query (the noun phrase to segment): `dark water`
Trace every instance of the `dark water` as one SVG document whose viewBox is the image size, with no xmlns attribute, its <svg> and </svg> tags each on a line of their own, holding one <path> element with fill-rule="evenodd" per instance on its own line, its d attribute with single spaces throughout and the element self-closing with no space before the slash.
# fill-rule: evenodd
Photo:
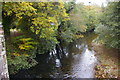
<svg viewBox="0 0 120 80">
<path fill-rule="evenodd" d="M 18 73 L 15 75 L 10 76 L 16 78 L 21 78 L 65 78 L 63 79 L 70 78 L 94 78 L 94 68 L 97 63 L 97 60 L 95 56 L 94 57 L 95 52 L 92 50 L 92 46 L 91 44 L 93 40 L 98 36 L 94 34 L 90 34 L 90 35 L 85 36 L 85 38 L 77 40 L 71 43 L 62 43 L 58 45 L 57 46 L 53 51 L 48 54 L 37 55 L 37 60 L 39 63 L 35 66 L 27 70 L 22 70 Z"/>
</svg>

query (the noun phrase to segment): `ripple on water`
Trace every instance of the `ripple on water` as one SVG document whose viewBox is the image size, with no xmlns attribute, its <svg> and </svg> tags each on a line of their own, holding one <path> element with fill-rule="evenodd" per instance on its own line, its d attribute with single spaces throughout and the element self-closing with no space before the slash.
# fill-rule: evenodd
<svg viewBox="0 0 120 80">
<path fill-rule="evenodd" d="M 76 78 L 94 78 L 94 69 L 95 65 L 97 62 L 97 60 L 95 56 L 94 55 L 93 51 L 91 51 L 87 48 L 85 48 L 83 52 L 80 54 L 78 54 L 74 56 L 74 60 L 72 66 L 72 76 Z"/>
</svg>

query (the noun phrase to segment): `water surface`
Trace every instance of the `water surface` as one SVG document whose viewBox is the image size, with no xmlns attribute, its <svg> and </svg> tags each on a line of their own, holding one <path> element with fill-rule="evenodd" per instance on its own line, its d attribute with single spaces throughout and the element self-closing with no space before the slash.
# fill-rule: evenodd
<svg viewBox="0 0 120 80">
<path fill-rule="evenodd" d="M 63 42 L 56 46 L 53 51 L 47 54 L 37 55 L 36 61 L 37 59 L 38 63 L 36 66 L 35 66 L 27 70 L 22 70 L 18 73 L 15 75 L 10 76 L 16 78 L 14 77 L 29 78 L 65 78 L 63 79 L 70 78 L 94 78 L 95 74 L 94 73 L 94 68 L 97 63 L 97 60 L 95 56 L 93 55 L 95 54 L 94 50 L 93 50 L 91 45 L 92 41 L 96 38 L 96 35 L 94 34 L 89 34 L 91 35 L 87 35 L 84 39 L 80 39 L 75 41 L 71 43 L 67 43 Z"/>
</svg>

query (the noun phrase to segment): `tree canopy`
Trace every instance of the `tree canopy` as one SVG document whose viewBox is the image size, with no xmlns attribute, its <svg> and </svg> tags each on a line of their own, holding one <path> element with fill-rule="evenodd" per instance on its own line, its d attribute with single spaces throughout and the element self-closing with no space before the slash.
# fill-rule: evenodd
<svg viewBox="0 0 120 80">
<path fill-rule="evenodd" d="M 29 59 L 34 62 L 35 62 L 33 58 L 34 58 L 34 51 L 36 50 L 41 51 L 37 53 L 43 53 L 47 52 L 51 49 L 58 43 L 57 38 L 56 40 L 58 26 L 60 25 L 62 21 L 66 21 L 69 20 L 69 17 L 64 7 L 64 3 L 62 2 L 42 2 L 38 3 L 22 2 L 5 2 L 7 3 L 3 3 L 3 25 L 5 33 L 6 39 L 9 37 L 10 37 L 10 30 L 13 29 L 17 29 L 17 32 L 20 32 L 24 34 L 24 36 L 16 37 L 14 38 L 16 39 L 11 38 L 11 43 L 7 42 L 6 43 L 7 45 L 11 45 L 11 46 L 7 46 L 7 52 L 9 56 L 8 57 L 9 66 L 13 68 L 14 67 L 19 67 L 14 69 L 18 70 L 22 68 L 26 68 L 31 67 L 34 63 L 30 65 L 27 65 L 28 59 Z M 17 63 L 17 59 L 22 60 L 22 55 L 25 55 L 23 54 L 28 55 L 29 55 L 29 57 L 27 56 L 24 59 L 26 60 L 25 64 L 23 63 Z M 12 56 L 15 56 L 15 58 L 12 58 Z M 35 50 L 33 51 L 31 53 L 31 50 Z M 11 47 L 12 45 L 14 47 Z M 21 66 L 21 67 L 19 66 L 20 64 Z M 13 70 L 12 72 L 14 72 Z M 37 46 L 34 46 L 35 45 Z M 26 66 L 23 66 L 24 65 Z"/>
<path fill-rule="evenodd" d="M 120 2 L 109 2 L 107 7 L 103 8 L 103 14 L 101 16 L 100 20 L 101 24 L 96 28 L 96 32 L 99 34 L 99 38 L 101 42 L 109 47 L 116 48 L 116 49 L 120 49 L 120 44 L 119 46 L 120 42 L 120 37 L 119 39 L 120 31 L 120 27 L 119 29 L 120 24 L 119 21 L 120 13 L 119 8 L 120 10 Z"/>
</svg>

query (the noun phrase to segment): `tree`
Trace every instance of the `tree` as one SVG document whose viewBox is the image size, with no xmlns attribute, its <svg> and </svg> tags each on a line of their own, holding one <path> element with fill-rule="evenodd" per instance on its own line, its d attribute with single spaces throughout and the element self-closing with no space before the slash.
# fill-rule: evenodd
<svg viewBox="0 0 120 80">
<path fill-rule="evenodd" d="M 6 38 L 7 38 L 9 38 L 9 41 L 8 43 L 8 39 L 5 40 L 7 40 L 6 42 L 8 59 L 9 70 L 10 68 L 12 73 L 13 73 L 23 68 L 28 68 L 34 66 L 36 62 L 35 61 L 34 59 L 36 54 L 37 53 L 42 54 L 40 53 L 45 53 L 53 49 L 58 42 L 56 38 L 57 34 L 57 30 L 62 21 L 67 21 L 69 16 L 68 16 L 64 7 L 64 3 L 62 2 L 42 2 L 38 3 L 22 2 L 15 2 L 17 3 L 9 2 L 5 2 L 7 3 L 3 3 L 3 25 L 5 33 Z M 10 35 L 10 29 L 15 29 L 13 28 L 17 29 L 17 32 L 21 31 L 20 32 L 25 36 L 20 37 L 22 36 L 15 37 L 15 39 L 13 39 Z M 26 55 L 28 56 L 24 56 L 24 54 Z M 22 62 L 24 59 L 24 63 Z M 18 31 L 18 28 L 20 30 Z M 17 62 L 20 61 L 19 63 Z"/>
<path fill-rule="evenodd" d="M 102 43 L 109 47 L 116 48 L 116 49 L 120 49 L 120 45 L 118 44 L 120 44 L 120 40 L 119 36 L 120 34 L 120 30 L 119 26 L 120 26 L 119 20 L 120 16 L 120 10 L 119 12 L 120 6 L 120 2 L 109 2 L 106 8 L 104 9 L 103 14 L 101 17 L 101 24 L 96 28 L 96 32 L 99 34 L 99 38 Z"/>
<path fill-rule="evenodd" d="M 70 20 L 64 23 L 63 23 L 59 29 L 60 34 L 59 32 L 60 36 L 58 37 L 61 37 L 59 38 L 65 40 L 63 41 L 71 42 L 76 39 L 83 37 L 84 36 L 80 33 L 82 32 L 86 32 L 85 17 L 84 5 L 80 3 L 81 4 L 76 4 L 73 2 L 71 3 L 65 3 L 67 4 L 66 7 L 66 11 L 70 13 L 67 14 L 69 14 Z M 71 8 L 68 8 L 69 7 Z"/>
<path fill-rule="evenodd" d="M 85 16 L 86 20 L 87 31 L 91 31 L 91 30 L 96 28 L 94 27 L 97 27 L 99 23 L 99 19 L 98 21 L 99 17 L 100 13 L 101 15 L 101 9 L 98 5 L 92 4 L 94 5 L 85 6 L 86 18 Z"/>
</svg>

